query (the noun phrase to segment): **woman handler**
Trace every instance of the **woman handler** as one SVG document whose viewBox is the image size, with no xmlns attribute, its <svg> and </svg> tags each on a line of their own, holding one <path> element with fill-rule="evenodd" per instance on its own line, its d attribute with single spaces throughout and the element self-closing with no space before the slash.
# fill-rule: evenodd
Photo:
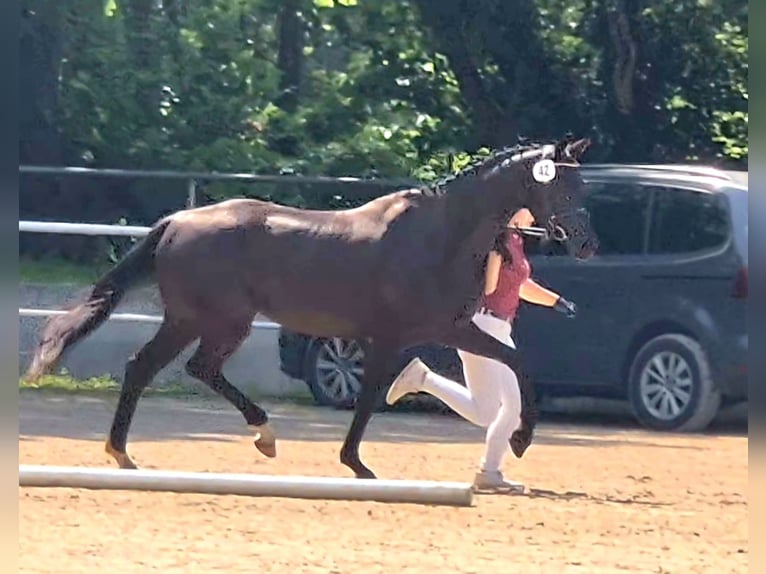
<svg viewBox="0 0 766 574">
<path fill-rule="evenodd" d="M 485 441 L 485 452 L 474 480 L 474 488 L 478 491 L 503 492 L 523 492 L 524 485 L 504 480 L 500 467 L 509 446 L 510 437 L 520 424 L 521 400 L 517 376 L 509 367 L 497 361 L 457 349 L 462 362 L 466 387 L 433 372 L 417 356 L 408 364 L 394 381 L 387 394 L 387 404 L 393 404 L 407 393 L 425 392 L 435 396 L 468 421 L 487 429 Z M 479 328 L 504 343 L 515 348 L 511 335 L 512 325 L 521 299 L 534 304 L 550 307 L 573 318 L 576 312 L 575 305 L 553 292 L 540 286 L 530 278 L 530 265 L 523 251 L 523 239 L 517 228 L 532 226 L 534 218 L 528 209 L 522 208 L 511 217 L 507 228 L 498 238 L 494 249 L 488 255 L 485 276 L 483 307 L 473 316 L 473 321 Z"/>
</svg>

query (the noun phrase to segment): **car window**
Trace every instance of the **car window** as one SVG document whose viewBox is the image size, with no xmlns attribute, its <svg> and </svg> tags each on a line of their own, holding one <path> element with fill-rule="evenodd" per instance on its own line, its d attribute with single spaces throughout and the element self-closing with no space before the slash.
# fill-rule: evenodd
<svg viewBox="0 0 766 574">
<path fill-rule="evenodd" d="M 728 239 L 729 233 L 728 213 L 720 195 L 684 189 L 675 189 L 667 188 L 656 194 L 653 207 L 652 226 L 649 237 L 649 254 L 672 254 L 693 252 L 718 247 Z"/>
<path fill-rule="evenodd" d="M 589 194 L 586 199 L 585 206 L 588 210 L 591 218 L 591 223 L 598 237 L 599 245 L 597 255 L 631 255 L 643 253 L 649 204 L 649 190 L 643 186 L 625 183 L 588 183 Z"/>
<path fill-rule="evenodd" d="M 598 237 L 599 245 L 597 255 L 630 255 L 643 253 L 646 233 L 646 222 L 649 206 L 649 190 L 644 186 L 626 183 L 607 183 L 587 182 L 588 194 L 584 203 L 590 215 L 592 225 Z M 563 244 L 553 241 L 545 242 L 531 239 L 525 248 L 528 255 L 567 256 L 567 250 Z"/>
</svg>

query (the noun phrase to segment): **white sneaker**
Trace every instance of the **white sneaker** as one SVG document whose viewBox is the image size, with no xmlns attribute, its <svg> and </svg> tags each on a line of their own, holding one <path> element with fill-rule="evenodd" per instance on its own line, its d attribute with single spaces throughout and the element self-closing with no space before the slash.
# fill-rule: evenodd
<svg viewBox="0 0 766 574">
<path fill-rule="evenodd" d="M 410 393 L 416 393 L 422 390 L 425 377 L 429 369 L 419 358 L 415 357 L 406 365 L 395 379 L 389 389 L 386 396 L 386 402 L 390 405 L 392 405 L 403 396 Z"/>
<path fill-rule="evenodd" d="M 522 483 L 506 481 L 500 471 L 478 471 L 475 476 L 473 486 L 474 492 L 483 493 L 523 494 L 525 491 L 525 487 Z"/>
</svg>

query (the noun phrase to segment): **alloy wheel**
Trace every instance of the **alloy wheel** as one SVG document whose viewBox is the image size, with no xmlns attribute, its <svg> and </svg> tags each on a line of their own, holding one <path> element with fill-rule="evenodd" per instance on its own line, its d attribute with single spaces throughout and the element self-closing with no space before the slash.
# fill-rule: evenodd
<svg viewBox="0 0 766 574">
<path fill-rule="evenodd" d="M 356 397 L 361 389 L 361 379 L 363 372 L 363 352 L 359 344 L 355 341 L 348 341 L 338 337 L 333 337 L 324 341 L 318 351 L 316 362 L 316 381 L 328 398 L 337 403 L 344 403 Z"/>
<path fill-rule="evenodd" d="M 642 402 L 649 413 L 658 420 L 669 421 L 675 419 L 687 408 L 691 400 L 694 381 L 692 369 L 689 364 L 680 354 L 670 351 L 663 351 L 653 356 L 645 365 L 640 376 L 640 391 Z"/>
</svg>

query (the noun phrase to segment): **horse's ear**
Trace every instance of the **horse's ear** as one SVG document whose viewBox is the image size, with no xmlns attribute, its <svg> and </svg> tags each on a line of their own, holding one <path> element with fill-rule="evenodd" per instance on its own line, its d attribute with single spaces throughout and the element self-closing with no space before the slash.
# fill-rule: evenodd
<svg viewBox="0 0 766 574">
<path fill-rule="evenodd" d="M 582 138 L 567 144 L 564 150 L 567 157 L 573 160 L 578 161 L 590 146 L 592 141 L 588 138 Z"/>
<path fill-rule="evenodd" d="M 553 159 L 559 161 L 569 159 L 566 151 L 568 147 L 571 143 L 575 141 L 575 137 L 571 132 L 567 132 L 564 136 L 557 141 L 554 146 L 554 150 Z"/>
</svg>

